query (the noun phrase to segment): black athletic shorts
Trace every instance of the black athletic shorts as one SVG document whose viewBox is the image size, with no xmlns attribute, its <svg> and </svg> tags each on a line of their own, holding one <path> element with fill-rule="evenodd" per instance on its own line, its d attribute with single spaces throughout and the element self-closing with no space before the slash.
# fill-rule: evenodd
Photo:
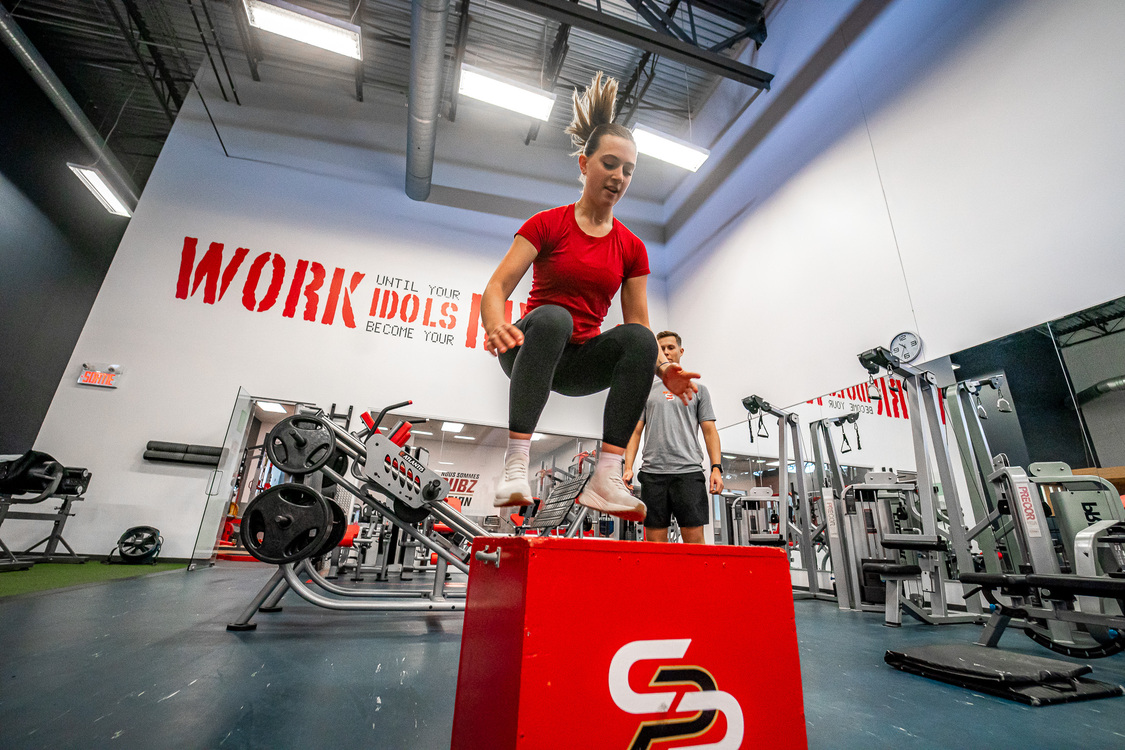
<svg viewBox="0 0 1125 750">
<path fill-rule="evenodd" d="M 639 471 L 636 477 L 641 486 L 641 498 L 647 508 L 647 515 L 644 522 L 644 527 L 656 529 L 669 528 L 673 514 L 681 528 L 702 527 L 709 521 L 707 484 L 703 471 L 681 474 L 655 474 Z"/>
</svg>

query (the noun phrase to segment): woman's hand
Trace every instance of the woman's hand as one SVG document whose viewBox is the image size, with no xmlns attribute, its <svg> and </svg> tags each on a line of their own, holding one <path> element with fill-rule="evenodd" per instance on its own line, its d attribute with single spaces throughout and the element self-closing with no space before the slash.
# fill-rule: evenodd
<svg viewBox="0 0 1125 750">
<path fill-rule="evenodd" d="M 686 371 L 678 364 L 669 362 L 659 366 L 658 371 L 662 381 L 669 391 L 680 398 L 685 405 L 690 402 L 699 389 L 697 384 L 691 381 L 700 377 L 699 373 Z"/>
<path fill-rule="evenodd" d="M 524 340 L 523 332 L 513 324 L 503 323 L 488 333 L 485 349 L 495 356 L 523 344 Z"/>
</svg>

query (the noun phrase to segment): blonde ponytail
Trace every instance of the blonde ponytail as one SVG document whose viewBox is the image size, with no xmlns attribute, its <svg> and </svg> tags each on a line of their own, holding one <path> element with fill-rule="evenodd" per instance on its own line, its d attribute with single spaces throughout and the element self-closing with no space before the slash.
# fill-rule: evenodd
<svg viewBox="0 0 1125 750">
<path fill-rule="evenodd" d="M 571 155 L 584 154 L 588 156 L 597 151 L 601 137 L 605 135 L 614 135 L 634 142 L 632 134 L 627 128 L 613 122 L 618 88 L 617 80 L 599 71 L 580 97 L 576 89 L 573 94 L 574 113 L 571 122 L 564 131 L 569 135 L 576 150 Z"/>
</svg>

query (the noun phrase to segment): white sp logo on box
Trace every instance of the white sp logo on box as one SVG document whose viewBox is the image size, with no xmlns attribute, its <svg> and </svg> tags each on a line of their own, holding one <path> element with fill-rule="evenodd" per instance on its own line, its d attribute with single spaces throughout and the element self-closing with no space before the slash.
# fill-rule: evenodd
<svg viewBox="0 0 1125 750">
<path fill-rule="evenodd" d="M 649 682 L 650 686 L 691 684 L 699 687 L 698 691 L 685 692 L 676 704 L 677 692 L 659 692 L 637 693 L 629 686 L 629 673 L 633 665 L 643 660 L 682 660 L 692 639 L 636 640 L 618 650 L 611 661 L 608 677 L 610 694 L 616 705 L 629 714 L 694 713 L 698 715 L 681 721 L 658 720 L 641 722 L 628 750 L 648 750 L 653 743 L 700 735 L 713 725 L 720 711 L 726 716 L 727 732 L 719 741 L 703 745 L 679 746 L 699 750 L 737 750 L 741 744 L 744 732 L 743 714 L 737 699 L 729 693 L 718 690 L 713 677 L 702 667 L 683 665 L 660 665 Z"/>
</svg>

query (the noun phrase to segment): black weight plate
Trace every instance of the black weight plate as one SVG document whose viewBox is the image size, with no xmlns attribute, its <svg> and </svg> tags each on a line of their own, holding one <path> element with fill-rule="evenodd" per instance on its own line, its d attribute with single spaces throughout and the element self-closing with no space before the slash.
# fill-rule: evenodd
<svg viewBox="0 0 1125 750">
<path fill-rule="evenodd" d="M 347 477 L 348 463 L 348 456 L 338 449 L 333 456 L 332 460 L 326 464 L 326 468 L 330 469 L 343 477 Z M 330 479 L 326 474 L 322 476 L 323 481 L 321 491 L 327 497 L 333 496 L 335 492 L 336 483 Z"/>
<path fill-rule="evenodd" d="M 161 543 L 159 530 L 149 526 L 139 526 L 128 529 L 118 541 L 118 551 L 124 562 L 131 564 L 138 564 L 149 562 L 159 551 Z"/>
<path fill-rule="evenodd" d="M 414 524 L 422 522 L 429 514 L 428 509 L 424 506 L 420 508 L 414 508 L 408 505 L 399 499 L 395 498 L 393 502 L 394 513 L 401 519 L 407 523 Z"/>
<path fill-rule="evenodd" d="M 293 475 L 300 476 L 319 470 L 332 458 L 336 451 L 336 440 L 334 431 L 318 417 L 305 415 L 294 415 L 284 419 L 271 429 L 266 439 L 266 452 L 272 463 L 283 471 Z"/>
<path fill-rule="evenodd" d="M 331 530 L 325 535 L 324 544 L 312 557 L 319 557 L 329 553 L 338 546 L 345 536 L 347 527 L 347 519 L 342 508 L 336 502 L 325 499 L 333 517 Z"/>
<path fill-rule="evenodd" d="M 239 535 L 246 550 L 257 559 L 271 564 L 283 564 L 297 561 L 314 555 L 324 542 L 324 536 L 331 528 L 332 518 L 328 503 L 316 490 L 301 484 L 285 483 L 270 488 L 257 496 L 245 507 Z"/>
</svg>

